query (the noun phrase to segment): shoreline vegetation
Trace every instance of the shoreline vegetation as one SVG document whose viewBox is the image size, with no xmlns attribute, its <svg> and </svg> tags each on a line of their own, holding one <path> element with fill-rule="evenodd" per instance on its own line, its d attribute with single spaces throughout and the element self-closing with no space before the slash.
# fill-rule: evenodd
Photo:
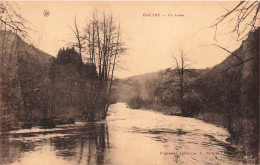
<svg viewBox="0 0 260 165">
<path fill-rule="evenodd" d="M 183 70 L 184 73 L 193 73 L 193 75 L 187 75 L 186 79 L 181 78 L 187 82 L 182 86 L 179 82 L 180 78 L 178 75 L 179 71 L 178 68 L 170 69 L 150 74 L 131 77 L 127 79 L 121 80 L 119 91 L 122 92 L 120 101 L 127 103 L 130 108 L 136 109 L 143 108 L 161 112 L 167 115 L 174 115 L 187 117 L 191 117 L 226 128 L 230 134 L 231 138 L 226 140 L 232 143 L 241 146 L 243 154 L 252 156 L 254 158 L 258 158 L 259 130 L 259 80 L 259 34 L 260 28 L 249 34 L 248 38 L 243 41 L 241 46 L 237 50 L 233 52 L 222 62 L 211 68 L 201 70 L 189 69 Z M 131 89 L 134 94 L 126 97 L 126 93 Z"/>
<path fill-rule="evenodd" d="M 74 37 L 71 41 L 70 46 L 60 49 L 55 58 L 54 57 L 34 47 L 28 40 L 27 30 L 30 30 L 25 19 L 12 8 L 12 3 L 6 2 L 1 7 L 4 13 L 9 13 L 4 17 L 0 17 L 1 21 L 0 26 L 0 67 L 1 75 L 0 79 L 1 87 L 1 97 L 0 116 L 1 131 L 7 131 L 22 128 L 30 128 L 34 126 L 41 126 L 51 128 L 61 124 L 70 124 L 76 121 L 94 121 L 103 120 L 106 118 L 109 105 L 116 102 L 117 98 L 114 84 L 116 80 L 114 76 L 114 71 L 118 64 L 118 57 L 125 52 L 124 44 L 121 39 L 120 26 L 118 19 L 111 14 L 94 12 L 92 17 L 88 19 L 87 25 L 80 27 L 75 16 L 74 20 L 74 24 L 71 30 Z M 13 21 L 16 19 L 22 22 Z"/>
<path fill-rule="evenodd" d="M 213 114 L 214 113 L 203 113 L 197 114 L 191 117 L 192 116 L 187 116 L 186 117 L 190 117 L 196 119 L 201 120 L 207 123 L 213 124 L 219 127 L 227 128 L 228 124 L 228 119 L 222 114 L 217 112 Z M 169 107 L 164 105 L 157 105 L 157 104 L 146 107 L 141 106 L 140 108 L 132 108 L 127 104 L 128 107 L 132 109 L 136 110 L 140 109 L 149 111 L 162 113 L 162 114 L 170 116 L 182 116 L 181 111 L 180 107 L 178 106 Z M 183 116 L 184 117 L 186 116 Z"/>
<path fill-rule="evenodd" d="M 126 50 L 124 43 L 121 38 L 120 23 L 117 17 L 103 13 L 94 12 L 85 25 L 81 27 L 77 22 L 76 15 L 71 30 L 74 37 L 68 47 L 60 49 L 54 57 L 34 47 L 29 41 L 28 31 L 32 30 L 25 19 L 16 11 L 11 2 L 0 3 L 1 14 L 0 19 L 0 81 L 1 85 L 0 106 L 0 127 L 2 132 L 23 128 L 31 128 L 36 125 L 45 128 L 53 128 L 57 125 L 72 124 L 76 121 L 82 121 L 91 122 L 105 119 L 110 105 L 118 101 L 127 103 L 130 108 L 135 109 L 143 108 L 161 112 L 167 115 L 173 115 L 187 117 L 191 117 L 221 126 L 227 129 L 231 137 L 228 141 L 234 144 L 241 146 L 243 155 L 258 159 L 259 155 L 259 36 L 260 28 L 255 25 L 260 7 L 260 3 L 254 2 L 248 8 L 243 0 L 235 8 L 216 20 L 212 27 L 217 27 L 226 18 L 234 12 L 240 11 L 235 30 L 241 38 L 239 31 L 240 25 L 250 13 L 256 9 L 256 15 L 247 26 L 252 26 L 244 36 L 246 38 L 238 49 L 233 52 L 222 62 L 210 68 L 202 69 L 193 69 L 188 67 L 189 63 L 184 50 L 180 50 L 179 58 L 174 57 L 173 67 L 151 74 L 130 77 L 125 79 L 115 79 L 114 70 L 118 66 L 119 58 Z M 215 45 L 226 51 L 225 48 Z M 237 10 L 242 4 L 242 9 Z"/>
</svg>

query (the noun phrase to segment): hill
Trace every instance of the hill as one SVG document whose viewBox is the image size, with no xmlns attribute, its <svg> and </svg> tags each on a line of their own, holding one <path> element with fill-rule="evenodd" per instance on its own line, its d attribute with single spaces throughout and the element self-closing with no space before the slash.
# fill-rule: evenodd
<svg viewBox="0 0 260 165">
<path fill-rule="evenodd" d="M 1 88 L 1 116 L 3 117 L 1 123 L 3 127 L 0 127 L 7 130 L 11 127 L 10 122 L 16 118 L 20 118 L 26 114 L 32 114 L 28 116 L 32 116 L 33 109 L 37 109 L 37 111 L 41 111 L 42 109 L 46 109 L 42 103 L 44 101 L 46 101 L 47 93 L 49 93 L 45 90 L 50 82 L 49 74 L 49 70 L 51 63 L 54 59 L 54 57 L 44 52 L 25 42 L 18 36 L 10 32 L 4 31 L 0 31 L 0 42 L 1 50 L 0 54 L 1 62 L 0 68 L 1 74 L 0 82 Z"/>
<path fill-rule="evenodd" d="M 212 68 L 199 70 L 192 69 L 188 70 L 194 74 L 187 76 L 187 83 L 184 88 L 183 108 L 180 111 L 180 99 L 178 82 L 179 78 L 176 69 L 168 69 L 161 71 L 127 78 L 119 81 L 119 101 L 127 102 L 130 107 L 135 109 L 142 108 L 151 109 L 174 115 L 181 113 L 184 116 L 194 117 L 227 128 L 232 138 L 227 140 L 233 143 L 242 145 L 242 151 L 249 155 L 256 157 L 258 153 L 259 135 L 259 37 L 260 27 L 255 31 L 250 33 L 247 39 L 243 41 L 240 47 L 229 55 L 226 59 Z"/>
<path fill-rule="evenodd" d="M 192 83 L 192 91 L 186 97 L 186 112 L 190 115 L 209 122 L 222 125 L 228 129 L 235 143 L 242 144 L 244 148 L 244 152 L 248 154 L 252 154 L 256 156 L 258 151 L 259 127 L 259 35 L 260 27 L 257 30 L 249 34 L 248 38 L 242 42 L 242 45 L 235 51 L 230 54 L 224 61 L 203 73 Z"/>
<path fill-rule="evenodd" d="M 117 89 L 118 101 L 121 102 L 127 102 L 130 98 L 134 97 L 135 93 L 133 90 L 133 83 L 137 82 L 141 84 L 143 87 L 143 88 L 139 90 L 142 90 L 142 94 L 141 95 L 145 97 L 146 95 L 146 91 L 144 90 L 145 82 L 149 79 L 156 78 L 160 76 L 164 71 L 160 71 L 156 72 L 148 73 L 145 74 L 128 77 L 123 79 L 119 79 L 116 85 Z"/>
<path fill-rule="evenodd" d="M 151 99 L 156 96 L 154 94 L 156 88 L 158 92 L 158 90 L 162 90 L 163 88 L 163 92 L 161 97 L 167 97 L 167 98 L 164 99 L 168 99 L 168 98 L 167 94 L 169 94 L 173 89 L 169 88 L 168 84 L 165 84 L 169 81 L 173 79 L 178 77 L 178 75 L 176 71 L 176 69 L 167 68 L 167 69 L 156 72 L 148 73 L 140 75 L 128 77 L 129 78 L 120 79 L 117 85 L 118 89 L 118 101 L 124 102 L 128 102 L 131 98 L 135 97 L 139 93 L 142 98 L 147 100 Z M 194 81 L 195 77 L 197 77 L 197 76 L 205 71 L 204 69 L 189 69 L 189 71 L 194 74 L 188 77 L 188 81 Z M 166 101 L 171 102 L 171 99 Z"/>
</svg>

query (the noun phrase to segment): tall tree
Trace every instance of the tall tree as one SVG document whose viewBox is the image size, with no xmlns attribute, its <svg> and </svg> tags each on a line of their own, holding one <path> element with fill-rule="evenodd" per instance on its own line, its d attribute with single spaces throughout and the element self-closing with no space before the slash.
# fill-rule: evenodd
<svg viewBox="0 0 260 165">
<path fill-rule="evenodd" d="M 0 113 L 9 114 L 11 110 L 17 110 L 19 111 L 15 114 L 19 114 L 21 107 L 21 101 L 19 100 L 21 93 L 20 85 L 17 74 L 18 64 L 18 59 L 19 51 L 23 46 L 20 45 L 21 38 L 25 40 L 28 39 L 28 31 L 31 30 L 28 25 L 28 21 L 20 15 L 17 5 L 13 2 L 0 2 L 0 61 L 0 71 L 1 79 L 0 77 L 1 95 L 0 101 L 1 103 L 1 109 L 5 109 Z"/>
<path fill-rule="evenodd" d="M 125 51 L 121 37 L 120 30 L 120 23 L 114 18 L 112 14 L 108 16 L 105 13 L 100 17 L 96 11 L 90 20 L 89 19 L 86 27 L 85 27 L 83 32 L 81 33 L 75 19 L 73 32 L 76 39 L 79 50 L 83 57 L 87 57 L 87 62 L 90 64 L 91 68 L 90 67 L 91 72 L 97 72 L 98 76 L 97 75 L 98 85 L 100 90 L 94 90 L 94 86 L 96 83 L 96 77 L 92 77 L 91 88 L 90 93 L 94 96 L 98 92 L 105 97 L 104 100 L 105 100 L 104 117 L 106 116 L 110 102 L 113 82 L 114 76 L 114 71 L 116 67 L 116 64 L 118 60 L 118 56 Z M 93 97 L 91 97 L 89 101 L 94 103 Z"/>
<path fill-rule="evenodd" d="M 183 50 L 181 48 L 180 53 L 180 61 L 179 59 L 178 61 L 176 57 L 173 57 L 175 61 L 176 68 L 175 69 L 177 73 L 177 81 L 173 80 L 178 88 L 180 99 L 180 106 L 182 111 L 182 115 L 184 115 L 183 108 L 183 99 L 186 89 L 186 88 L 190 82 L 188 81 L 190 81 L 189 77 L 193 75 L 193 71 L 188 68 L 189 64 L 187 63 L 187 59 Z"/>
</svg>

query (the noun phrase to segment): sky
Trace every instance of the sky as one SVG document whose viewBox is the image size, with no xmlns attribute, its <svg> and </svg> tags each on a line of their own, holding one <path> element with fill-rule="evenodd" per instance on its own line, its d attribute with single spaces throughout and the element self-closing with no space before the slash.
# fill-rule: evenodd
<svg viewBox="0 0 260 165">
<path fill-rule="evenodd" d="M 119 19 L 121 28 L 122 39 L 127 49 L 126 53 L 120 56 L 120 65 L 115 72 L 116 77 L 121 78 L 153 72 L 175 66 L 173 55 L 178 59 L 182 48 L 186 56 L 189 67 L 196 68 L 202 68 L 211 67 L 221 62 L 228 56 L 227 52 L 211 44 L 217 44 L 231 51 L 236 50 L 240 45 L 242 41 L 236 41 L 233 35 L 228 33 L 232 27 L 231 23 L 224 24 L 218 31 L 216 41 L 214 38 L 215 32 L 215 28 L 209 28 L 218 17 L 226 13 L 226 9 L 230 9 L 237 5 L 237 2 L 208 2 L 204 1 L 196 2 L 121 2 L 116 1 L 102 2 L 86 2 L 78 1 L 70 2 L 66 1 L 62 2 L 53 1 L 37 2 L 17 2 L 20 8 L 20 12 L 25 18 L 31 22 L 31 26 L 37 32 L 31 32 L 31 37 L 35 46 L 40 49 L 51 55 L 56 56 L 59 49 L 68 46 L 69 42 L 73 41 L 73 34 L 70 28 L 73 24 L 73 20 L 76 15 L 79 25 L 83 27 L 94 11 L 111 13 Z M 46 17 L 43 13 L 47 9 L 51 14 Z M 153 14 L 160 14 L 160 17 L 153 17 Z M 183 16 L 174 16 L 176 14 Z"/>
</svg>

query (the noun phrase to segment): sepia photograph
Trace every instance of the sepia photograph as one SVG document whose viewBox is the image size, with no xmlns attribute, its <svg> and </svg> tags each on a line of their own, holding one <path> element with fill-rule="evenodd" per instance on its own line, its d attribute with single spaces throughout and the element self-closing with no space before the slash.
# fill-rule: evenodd
<svg viewBox="0 0 260 165">
<path fill-rule="evenodd" d="M 7 165 L 255 165 L 259 164 L 259 68 L 260 1 L 255 0 L 243 1 L 125 1 L 121 0 L 99 1 L 70 0 L 66 1 L 10 1 L 0 0 L 0 165 Z"/>
</svg>

